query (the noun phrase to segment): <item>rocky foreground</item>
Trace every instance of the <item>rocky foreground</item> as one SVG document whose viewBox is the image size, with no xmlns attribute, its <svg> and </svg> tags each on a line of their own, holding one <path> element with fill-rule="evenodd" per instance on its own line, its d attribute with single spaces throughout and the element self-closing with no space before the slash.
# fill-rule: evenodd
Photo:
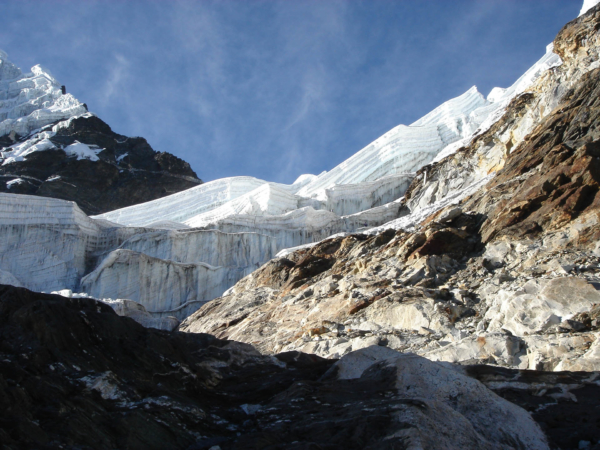
<svg viewBox="0 0 600 450">
<path fill-rule="evenodd" d="M 379 346 L 368 347 L 336 361 L 294 351 L 266 357 L 247 344 L 221 340 L 206 334 L 168 332 L 145 328 L 127 317 L 119 317 L 108 305 L 89 299 L 68 299 L 4 285 L 0 289 L 0 439 L 5 449 L 47 448 L 92 449 L 124 448 L 135 449 L 347 449 L 500 449 L 597 448 L 599 413 L 596 400 L 600 395 L 600 373 L 520 371 L 480 365 L 464 366 L 433 362 L 416 355 L 404 354 Z"/>
</svg>

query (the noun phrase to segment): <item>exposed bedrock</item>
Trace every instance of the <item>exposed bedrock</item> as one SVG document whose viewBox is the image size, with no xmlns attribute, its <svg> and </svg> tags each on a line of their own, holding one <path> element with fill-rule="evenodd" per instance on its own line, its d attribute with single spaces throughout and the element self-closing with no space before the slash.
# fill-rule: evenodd
<svg viewBox="0 0 600 450">
<path fill-rule="evenodd" d="M 366 348 L 336 361 L 296 352 L 265 356 L 246 344 L 222 340 L 206 334 L 172 333 L 145 328 L 126 317 L 119 317 L 109 306 L 91 299 L 77 299 L 36 293 L 20 288 L 0 286 L 0 436 L 6 449 L 65 447 L 153 449 L 169 448 L 228 449 L 264 448 L 385 449 L 416 447 L 426 449 L 525 449 L 576 448 L 578 442 L 594 438 L 594 426 L 578 420 L 585 416 L 592 422 L 598 417 L 588 401 L 598 395 L 597 373 L 553 373 L 496 369 L 484 366 L 457 366 L 429 361 L 419 356 L 403 354 L 378 346 Z M 557 403 L 557 398 L 579 398 L 580 403 Z M 568 406 L 572 421 L 562 420 Z"/>
</svg>

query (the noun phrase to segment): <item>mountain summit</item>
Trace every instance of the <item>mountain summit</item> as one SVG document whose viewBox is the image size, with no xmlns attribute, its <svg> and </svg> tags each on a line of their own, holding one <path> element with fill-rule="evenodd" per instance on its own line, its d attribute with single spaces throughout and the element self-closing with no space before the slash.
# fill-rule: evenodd
<svg viewBox="0 0 600 450">
<path fill-rule="evenodd" d="M 114 133 L 109 126 L 92 113 L 87 111 L 87 107 L 66 91 L 47 69 L 36 64 L 29 73 L 24 73 L 9 61 L 5 52 L 0 52 L 0 192 L 37 195 L 76 201 L 81 209 L 90 214 L 96 214 L 165 196 L 202 183 L 187 162 L 165 152 L 158 153 L 142 138 L 130 138 Z"/>
</svg>

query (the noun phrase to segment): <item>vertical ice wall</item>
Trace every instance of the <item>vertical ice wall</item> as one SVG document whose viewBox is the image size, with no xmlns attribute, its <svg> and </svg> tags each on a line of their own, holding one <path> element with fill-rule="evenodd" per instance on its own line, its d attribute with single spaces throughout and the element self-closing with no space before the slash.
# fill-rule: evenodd
<svg viewBox="0 0 600 450">
<path fill-rule="evenodd" d="M 119 249 L 110 253 L 96 270 L 82 280 L 82 289 L 94 297 L 105 298 L 124 298 L 140 302 L 148 311 L 178 316 L 182 318 L 199 308 L 201 304 L 216 297 L 242 277 L 236 277 L 236 268 L 215 267 L 202 263 L 180 263 L 151 257 L 142 253 Z"/>
<path fill-rule="evenodd" d="M 83 289 L 93 296 L 136 300 L 156 314 L 174 314 L 181 318 L 198 308 L 200 304 L 217 296 L 283 249 L 322 240 L 333 234 L 378 226 L 397 218 L 399 213 L 399 199 L 410 185 L 416 170 L 455 151 L 500 118 L 511 99 L 525 90 L 548 69 L 561 63 L 550 47 L 546 55 L 508 89 L 494 89 L 486 99 L 473 87 L 462 95 L 445 103 L 409 126 L 399 125 L 330 171 L 317 176 L 304 174 L 293 185 L 284 185 L 248 177 L 238 177 L 216 180 L 168 197 L 89 218 L 72 203 L 43 198 L 0 194 L 0 278 L 37 290 Z M 61 91 L 55 79 L 41 67 L 34 67 L 31 74 L 23 74 L 0 53 L 0 134 L 13 131 L 24 134 L 47 123 L 85 112 L 83 105 Z M 35 144 L 44 145 L 42 132 Z"/>
<path fill-rule="evenodd" d="M 276 240 L 270 236 L 256 233 L 226 233 L 215 230 L 156 230 L 136 234 L 106 256 L 95 270 L 81 280 L 81 289 L 91 295 L 100 298 L 127 298 L 141 303 L 149 312 L 175 316 L 181 319 L 197 309 L 205 302 L 214 298 L 276 255 Z"/>
<path fill-rule="evenodd" d="M 46 291 L 78 287 L 80 278 L 84 275 L 86 266 L 86 254 L 95 249 L 101 232 L 100 227 L 80 210 L 75 203 L 48 198 L 0 193 L 0 270 L 11 273 L 27 288 L 38 291 Z"/>
</svg>

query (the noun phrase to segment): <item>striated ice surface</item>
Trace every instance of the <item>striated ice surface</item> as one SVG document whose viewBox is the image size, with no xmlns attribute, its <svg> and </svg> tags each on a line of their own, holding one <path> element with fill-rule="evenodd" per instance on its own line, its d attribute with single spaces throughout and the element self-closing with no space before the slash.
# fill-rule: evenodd
<svg viewBox="0 0 600 450">
<path fill-rule="evenodd" d="M 274 239 L 267 235 L 256 233 L 226 233 L 215 230 L 193 230 L 175 231 L 157 230 L 135 235 L 121 244 L 120 248 L 146 254 L 153 257 L 181 263 L 192 263 L 200 261 L 213 266 L 244 267 L 248 266 L 256 268 L 271 258 L 275 251 Z"/>
<path fill-rule="evenodd" d="M 8 272 L 18 277 L 23 286 L 36 291 L 55 290 L 66 288 L 73 288 L 77 286 L 86 269 L 86 254 L 95 250 L 102 232 L 100 226 L 88 217 L 72 202 L 40 197 L 0 193 L 0 270 Z"/>
<path fill-rule="evenodd" d="M 331 211 L 340 216 L 351 215 L 375 208 L 393 201 L 401 197 L 408 188 L 415 176 L 414 173 L 401 173 L 380 178 L 375 181 L 349 184 L 337 185 L 325 190 L 327 210 Z"/>
<path fill-rule="evenodd" d="M 88 218 L 73 202 L 20 195 L 0 194 L 0 282 L 18 283 L 33 290 L 56 291 L 67 289 L 98 298 L 114 300 L 123 313 L 150 324 L 159 319 L 159 327 L 170 327 L 174 317 L 182 319 L 278 254 L 286 254 L 284 249 L 310 245 L 333 235 L 357 232 L 373 233 L 388 228 L 412 228 L 430 214 L 469 195 L 493 176 L 441 193 L 426 204 L 419 204 L 411 211 L 400 211 L 402 198 L 420 168 L 451 154 L 491 127 L 503 114 L 510 101 L 525 91 L 547 70 L 562 63 L 550 46 L 545 55 L 508 89 L 494 88 L 486 99 L 473 87 L 462 95 L 446 102 L 409 126 L 399 125 L 334 168 L 319 175 L 301 175 L 291 186 L 243 176 L 216 180 L 167 197 Z M 31 153 L 57 148 L 49 140 L 61 127 L 68 127 L 74 117 L 91 117 L 75 99 L 64 95 L 48 71 L 36 66 L 30 74 L 23 74 L 0 53 L 0 129 L 0 133 L 28 134 L 27 140 L 16 143 L 0 154 L 0 163 L 7 164 L 26 159 Z M 62 149 L 73 157 L 95 160 L 102 149 L 77 142 Z"/>
<path fill-rule="evenodd" d="M 319 176 L 298 191 L 298 195 L 326 200 L 325 190 L 338 185 L 351 184 L 372 181 L 391 175 L 413 172 L 430 162 L 443 148 L 472 133 L 476 130 L 485 117 L 478 113 L 479 109 L 488 104 L 487 100 L 477 91 L 476 87 L 472 87 L 466 93 L 445 103 L 409 126 L 400 125 L 388 132 L 330 171 Z"/>
<path fill-rule="evenodd" d="M 14 275 L 9 272 L 4 271 L 0 269 L 0 284 L 16 286 L 17 287 L 24 287 L 21 283 Z"/>
<path fill-rule="evenodd" d="M 202 227 L 228 217 L 236 215 L 250 215 L 255 216 L 274 215 L 278 215 L 298 208 L 298 198 L 285 189 L 283 189 L 272 183 L 265 183 L 259 187 L 224 204 L 214 209 L 197 215 L 185 221 L 185 224 L 192 227 Z"/>
<path fill-rule="evenodd" d="M 86 216 L 74 202 L 42 197 L 0 193 L 0 283 L 19 285 L 38 291 L 80 290 L 98 298 L 116 298 L 134 300 L 144 306 L 149 312 L 165 313 L 172 310 L 172 315 L 182 318 L 216 296 L 272 258 L 276 252 L 276 240 L 265 234 L 241 232 L 234 234 L 213 230 L 161 230 L 120 226 L 103 219 L 93 219 Z"/>
<path fill-rule="evenodd" d="M 187 220 L 216 208 L 267 183 L 268 182 L 251 177 L 231 177 L 208 182 L 179 193 L 149 202 L 120 209 L 97 216 L 126 226 L 143 226 L 158 220 L 183 223 Z"/>
<path fill-rule="evenodd" d="M 120 249 L 110 253 L 94 271 L 82 279 L 81 289 L 94 297 L 125 298 L 141 303 L 150 312 L 159 312 L 174 316 L 181 310 L 186 317 L 191 312 L 199 308 L 201 304 L 218 296 L 225 290 L 246 275 L 236 276 L 236 270 L 223 267 L 216 267 L 203 263 L 179 263 L 169 260 L 164 260 L 129 250 Z"/>
<path fill-rule="evenodd" d="M 17 67 L 9 61 L 6 53 L 0 49 L 0 136 L 13 132 L 21 136 L 26 136 L 31 132 L 53 122 L 87 112 L 87 108 L 70 94 L 63 94 L 61 86 L 48 70 L 39 65 L 34 66 L 29 73 L 24 73 Z"/>
</svg>

